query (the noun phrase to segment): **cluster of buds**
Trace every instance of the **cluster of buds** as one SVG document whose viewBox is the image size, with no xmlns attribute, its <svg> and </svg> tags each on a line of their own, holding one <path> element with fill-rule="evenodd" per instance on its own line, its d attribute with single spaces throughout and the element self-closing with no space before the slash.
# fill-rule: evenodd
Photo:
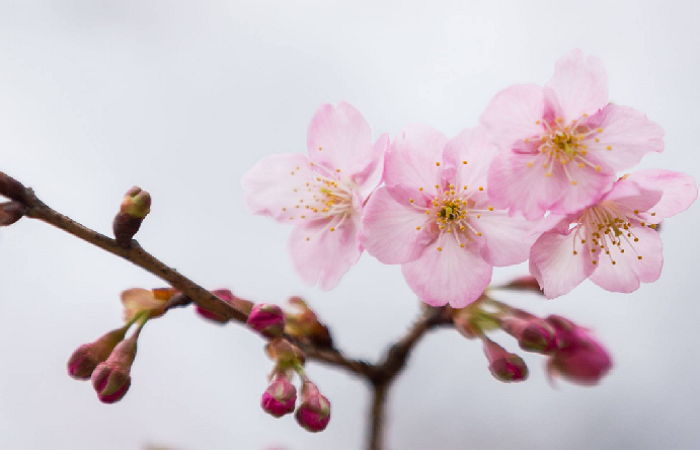
<svg viewBox="0 0 700 450">
<path fill-rule="evenodd" d="M 107 403 L 113 403 L 119 401 L 127 392 L 131 383 L 130 371 L 136 355 L 138 338 L 142 329 L 148 318 L 148 314 L 142 314 L 122 327 L 111 331 L 102 336 L 93 342 L 79 346 L 69 359 L 67 366 L 69 375 L 80 380 L 90 379 L 100 401 Z M 138 326 L 129 338 L 124 339 L 127 331 L 135 322 Z"/>
<path fill-rule="evenodd" d="M 263 335 L 271 339 L 266 346 L 267 355 L 276 363 L 270 377 L 270 384 L 263 393 L 261 399 L 261 406 L 264 411 L 275 417 L 281 417 L 296 411 L 295 417 L 298 423 L 305 429 L 312 432 L 318 432 L 324 430 L 330 421 L 330 403 L 327 398 L 320 393 L 317 387 L 307 376 L 304 369 L 305 355 L 299 348 L 282 335 L 285 328 L 285 315 L 278 306 L 269 304 L 257 304 L 252 309 L 248 319 L 248 325 Z M 292 381 L 295 373 L 301 381 L 301 402 L 297 408 L 297 390 Z"/>
<path fill-rule="evenodd" d="M 452 318 L 455 328 L 468 338 L 479 338 L 483 341 L 485 353 L 489 363 L 489 370 L 497 380 L 507 382 L 524 381 L 528 375 L 528 369 L 522 358 L 516 354 L 509 352 L 486 336 L 486 332 L 501 329 L 515 338 L 522 350 L 547 355 L 547 371 L 550 377 L 560 376 L 578 384 L 589 385 L 597 384 L 608 372 L 612 366 L 611 357 L 604 347 L 591 335 L 590 331 L 561 316 L 551 315 L 543 319 L 521 309 L 511 307 L 485 296 L 480 301 L 461 309 L 452 310 Z M 516 289 L 527 288 L 527 284 L 519 281 L 517 286 L 507 286 Z"/>
</svg>

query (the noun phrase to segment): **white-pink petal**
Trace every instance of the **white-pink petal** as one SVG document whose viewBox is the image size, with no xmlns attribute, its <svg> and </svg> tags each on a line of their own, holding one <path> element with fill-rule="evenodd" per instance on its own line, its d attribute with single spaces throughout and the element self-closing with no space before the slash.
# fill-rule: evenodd
<svg viewBox="0 0 700 450">
<path fill-rule="evenodd" d="M 658 217 L 663 218 L 670 217 L 683 211 L 689 207 L 696 199 L 698 194 L 697 185 L 692 177 L 683 173 L 660 169 L 647 170 L 637 171 L 627 176 L 626 179 L 636 183 L 646 189 L 661 190 L 662 196 L 660 200 L 650 208 Z"/>
<path fill-rule="evenodd" d="M 608 103 L 607 76 L 604 68 L 600 60 L 592 56 L 585 56 L 581 50 L 576 49 L 568 53 L 557 61 L 554 74 L 546 86 L 554 92 L 563 119 L 567 122 L 578 119 L 585 114 L 593 114 Z"/>
<path fill-rule="evenodd" d="M 559 166 L 554 172 L 560 176 L 565 178 L 565 182 L 562 189 L 559 199 L 550 206 L 551 211 L 557 214 L 566 214 L 578 211 L 595 203 L 612 187 L 614 180 L 614 171 L 603 165 L 598 165 L 598 170 L 587 165 L 581 167 L 574 161 L 563 166 Z M 589 157 L 588 160 L 594 163 L 593 157 Z"/>
<path fill-rule="evenodd" d="M 448 178 L 457 187 L 469 186 L 475 188 L 486 185 L 488 170 L 492 161 L 497 154 L 499 149 L 494 142 L 493 136 L 488 133 L 484 127 L 478 127 L 471 129 L 465 129 L 456 137 L 450 140 L 446 145 L 443 155 Z"/>
<path fill-rule="evenodd" d="M 456 308 L 462 308 L 478 299 L 491 280 L 492 266 L 485 262 L 478 253 L 469 248 L 461 248 L 452 234 L 444 233 L 439 238 L 426 248 L 420 257 L 413 261 L 402 265 L 402 271 L 408 284 L 421 300 L 428 304 L 435 306 L 440 306 L 448 304 Z"/>
<path fill-rule="evenodd" d="M 321 289 L 329 290 L 335 287 L 343 276 L 358 260 L 361 254 L 361 250 L 358 240 L 358 224 L 351 218 L 347 218 L 341 224 L 336 216 L 331 218 L 315 220 L 297 226 L 293 229 L 289 239 L 289 248 L 294 266 L 303 281 L 310 285 L 318 284 Z"/>
<path fill-rule="evenodd" d="M 663 152 L 664 144 L 663 140 L 664 132 L 659 125 L 647 118 L 644 114 L 629 107 L 610 104 L 589 120 L 589 126 L 600 131 L 594 135 L 595 139 L 591 138 L 585 141 L 590 151 L 595 153 L 600 160 L 616 170 L 628 169 L 638 163 L 644 155 L 650 152 Z"/>
<path fill-rule="evenodd" d="M 493 98 L 480 118 L 481 123 L 493 134 L 494 142 L 504 149 L 509 150 L 515 141 L 540 134 L 543 130 L 541 123 L 546 109 L 543 87 L 529 84 L 527 85 L 515 85 L 501 91 Z"/>
<path fill-rule="evenodd" d="M 539 221 L 530 221 L 518 216 L 511 216 L 506 211 L 483 212 L 479 218 L 474 220 L 473 227 L 483 234 L 479 239 L 484 240 L 481 250 L 482 257 L 489 263 L 495 266 L 505 266 L 519 263 L 525 261 L 528 257 L 531 246 L 539 236 Z"/>
<path fill-rule="evenodd" d="M 421 125 L 415 125 L 404 130 L 392 143 L 385 156 L 384 175 L 384 181 L 391 194 L 399 201 L 406 200 L 410 197 L 416 199 L 429 199 L 437 192 L 435 185 L 441 185 L 442 163 L 443 152 L 447 139 L 443 134 L 432 128 Z"/>
<path fill-rule="evenodd" d="M 386 188 L 380 188 L 370 198 L 363 211 L 362 220 L 361 242 L 368 252 L 382 262 L 388 264 L 400 264 L 416 259 L 435 238 L 436 234 L 429 225 L 429 217 L 409 203 L 403 205 L 398 203 L 389 193 Z"/>
<path fill-rule="evenodd" d="M 307 137 L 308 154 L 311 161 L 332 172 L 338 169 L 349 176 L 365 171 L 368 164 L 376 164 L 374 151 L 371 138 L 371 128 L 359 111 L 347 103 L 342 102 L 335 106 L 328 104 L 322 105 L 315 114 L 309 126 Z"/>
<path fill-rule="evenodd" d="M 310 181 L 314 175 L 310 167 L 308 158 L 302 154 L 275 154 L 264 158 L 256 163 L 242 178 L 242 184 L 245 194 L 245 201 L 253 213 L 269 216 L 280 222 L 286 222 L 297 214 L 295 207 L 302 200 L 308 202 L 311 198 L 305 187 L 305 183 Z"/>
<path fill-rule="evenodd" d="M 663 263 L 663 255 L 662 244 L 658 232 L 647 227 L 639 226 L 632 226 L 631 231 L 639 240 L 635 242 L 632 238 L 628 239 L 623 238 L 620 248 L 625 250 L 623 254 L 615 245 L 610 248 L 610 255 L 604 254 L 600 255 L 595 271 L 590 277 L 592 281 L 607 290 L 615 292 L 628 293 L 632 292 L 639 288 L 640 282 L 653 282 L 659 278 Z"/>
<path fill-rule="evenodd" d="M 558 226 L 558 229 L 542 234 L 532 247 L 530 254 L 530 271 L 537 280 L 546 298 L 554 298 L 569 292 L 589 276 L 593 271 L 594 267 L 587 244 L 581 244 L 580 240 L 583 236 L 582 229 L 578 234 L 575 229 L 563 231 Z"/>
</svg>

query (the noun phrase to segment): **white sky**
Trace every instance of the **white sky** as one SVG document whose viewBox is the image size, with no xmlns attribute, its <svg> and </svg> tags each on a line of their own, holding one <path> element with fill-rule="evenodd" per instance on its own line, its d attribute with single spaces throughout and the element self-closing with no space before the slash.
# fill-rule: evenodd
<svg viewBox="0 0 700 450">
<path fill-rule="evenodd" d="M 384 266 L 366 255 L 332 293 L 302 286 L 285 252 L 288 228 L 245 211 L 239 178 L 255 161 L 271 153 L 304 151 L 306 126 L 321 103 L 347 100 L 363 112 L 376 132 L 398 133 L 407 123 L 426 122 L 451 135 L 474 123 L 492 95 L 511 83 L 547 81 L 557 58 L 575 46 L 602 59 L 608 70 L 612 100 L 646 112 L 666 129 L 666 153 L 645 158 L 642 167 L 658 166 L 700 175 L 697 141 L 700 67 L 699 3 L 687 1 L 610 1 L 332 2 L 106 0 L 4 1 L 0 1 L 0 168 L 34 187 L 46 202 L 89 226 L 107 233 L 123 192 L 135 183 L 152 192 L 155 203 L 138 239 L 149 250 L 207 287 L 227 287 L 254 300 L 280 302 L 294 293 L 305 296 L 332 327 L 338 344 L 352 355 L 375 359 L 389 341 L 401 334 L 418 307 L 397 266 Z M 278 444 L 290 450 L 361 448 L 368 395 L 363 385 L 343 374 L 311 363 L 309 373 L 333 403 L 333 419 L 326 432 L 314 435 L 301 430 L 291 417 L 275 421 L 257 407 L 270 363 L 262 352 L 263 341 L 239 326 L 216 327 L 196 318 L 191 310 L 178 310 L 148 325 L 141 340 L 130 392 L 118 405 L 100 405 L 89 384 L 74 381 L 65 374 L 65 359 L 78 346 L 120 323 L 119 291 L 133 286 L 155 287 L 163 284 L 142 271 L 42 224 L 25 220 L 0 234 L 0 449 L 138 449 L 150 443 L 184 449 L 259 449 Z M 555 390 L 546 383 L 540 357 L 527 355 L 532 379 L 519 385 L 504 385 L 490 378 L 480 346 L 444 329 L 423 340 L 390 398 L 388 442 L 392 449 L 692 449 L 699 443 L 697 387 L 700 372 L 697 288 L 698 206 L 664 224 L 665 268 L 661 280 L 630 295 L 610 294 L 587 282 L 565 297 L 547 302 L 536 296 L 504 295 L 500 297 L 542 314 L 560 313 L 591 327 L 613 352 L 616 368 L 600 387 L 586 388 L 563 383 Z M 523 266 L 495 271 L 496 281 L 525 273 Z"/>
</svg>

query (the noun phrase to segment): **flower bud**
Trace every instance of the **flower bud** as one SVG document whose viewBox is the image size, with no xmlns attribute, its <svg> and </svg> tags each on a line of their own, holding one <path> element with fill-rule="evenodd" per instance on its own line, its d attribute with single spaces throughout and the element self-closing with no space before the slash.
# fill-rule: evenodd
<svg viewBox="0 0 700 450">
<path fill-rule="evenodd" d="M 307 340 L 319 347 L 333 347 L 332 338 L 328 329 L 324 324 L 320 322 L 316 314 L 301 297 L 291 297 L 288 302 L 296 309 L 295 313 L 287 315 L 287 324 L 284 330 L 291 335 L 299 338 Z"/>
<path fill-rule="evenodd" d="M 97 366 L 92 374 L 92 383 L 100 401 L 104 403 L 113 403 L 120 400 L 127 392 L 131 383 L 130 370 L 136 354 L 138 333 L 128 339 L 118 344 L 112 352 L 107 360 L 101 363 Z"/>
<path fill-rule="evenodd" d="M 249 315 L 253 307 L 253 303 L 247 300 L 242 299 L 236 296 L 228 289 L 220 289 L 211 291 L 216 296 L 230 305 L 230 306 L 246 315 Z M 205 318 L 222 324 L 228 322 L 229 319 L 215 312 L 202 307 L 200 305 L 196 305 L 196 312 Z"/>
<path fill-rule="evenodd" d="M 549 316 L 546 320 L 555 328 L 557 335 L 557 349 L 552 355 L 547 366 L 550 375 L 560 375 L 575 383 L 586 385 L 595 385 L 608 373 L 612 366 L 612 360 L 606 349 L 590 335 L 587 330 L 560 316 Z"/>
<path fill-rule="evenodd" d="M 504 348 L 489 339 L 484 337 L 484 351 L 489 362 L 489 369 L 493 376 L 497 379 L 504 382 L 515 382 L 524 381 L 528 376 L 528 369 L 522 358 L 515 354 L 507 352 Z"/>
<path fill-rule="evenodd" d="M 121 301 L 123 305 L 123 314 L 124 320 L 128 322 L 137 316 L 142 313 L 147 312 L 151 318 L 157 317 L 165 313 L 169 299 L 177 292 L 173 289 L 169 288 L 160 288 L 151 290 L 139 288 L 132 288 L 122 292 L 121 297 Z"/>
<path fill-rule="evenodd" d="M 296 412 L 295 416 L 298 423 L 309 432 L 319 432 L 325 429 L 330 420 L 330 403 L 327 398 L 320 394 L 315 384 L 307 380 L 304 383 L 302 389 L 302 402 Z"/>
<path fill-rule="evenodd" d="M 26 207 L 22 204 L 18 202 L 14 201 L 0 203 L 0 226 L 5 226 L 12 225 L 23 217 L 26 212 Z"/>
<path fill-rule="evenodd" d="M 276 361 L 278 367 L 282 369 L 293 368 L 304 364 L 305 360 L 305 355 L 298 347 L 283 338 L 274 338 L 267 344 L 265 348 L 268 355 L 272 360 Z"/>
<path fill-rule="evenodd" d="M 284 330 L 285 320 L 284 313 L 278 305 L 261 303 L 263 304 L 256 304 L 252 309 L 247 319 L 247 323 L 249 326 L 263 335 L 269 337 L 281 336 Z"/>
<path fill-rule="evenodd" d="M 296 389 L 286 376 L 278 373 L 263 394 L 261 400 L 261 405 L 264 411 L 276 417 L 280 417 L 286 414 L 293 412 L 295 408 L 296 398 Z"/>
<path fill-rule="evenodd" d="M 557 342 L 555 330 L 550 324 L 543 320 L 536 317 L 526 319 L 515 317 L 507 317 L 501 320 L 501 325 L 502 329 L 516 338 L 520 346 L 523 350 L 547 354 L 553 351 L 557 348 Z"/>
<path fill-rule="evenodd" d="M 107 359 L 117 344 L 122 341 L 126 332 L 126 327 L 122 327 L 111 331 L 102 336 L 94 342 L 82 345 L 76 349 L 70 358 L 67 364 L 68 372 L 71 377 L 82 380 L 90 378 L 97 365 Z"/>
<path fill-rule="evenodd" d="M 125 195 L 121 204 L 119 213 L 115 217 L 113 223 L 113 232 L 118 243 L 123 246 L 129 246 L 133 237 L 138 231 L 144 219 L 150 211 L 151 201 L 150 194 L 138 187 L 132 187 Z"/>
</svg>

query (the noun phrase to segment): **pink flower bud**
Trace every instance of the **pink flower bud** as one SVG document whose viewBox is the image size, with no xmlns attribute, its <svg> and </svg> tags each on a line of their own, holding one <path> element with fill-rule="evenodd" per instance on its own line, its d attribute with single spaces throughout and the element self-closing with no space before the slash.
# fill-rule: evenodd
<svg viewBox="0 0 700 450">
<path fill-rule="evenodd" d="M 286 414 L 293 412 L 295 408 L 296 398 L 296 389 L 292 383 L 283 375 L 277 375 L 263 394 L 261 400 L 261 405 L 264 411 L 276 417 L 280 417 Z"/>
<path fill-rule="evenodd" d="M 272 304 L 263 304 L 256 304 L 252 309 L 247 319 L 247 324 L 252 328 L 265 336 L 272 337 L 279 336 L 284 332 L 285 319 L 284 314 L 279 306 Z"/>
<path fill-rule="evenodd" d="M 315 384 L 307 380 L 304 383 L 302 389 L 302 402 L 295 414 L 296 419 L 299 424 L 308 431 L 313 432 L 318 432 L 324 430 L 330 421 L 330 403 L 327 398 L 320 394 Z"/>
<path fill-rule="evenodd" d="M 83 380 L 90 378 L 94 370 L 98 364 L 106 360 L 115 347 L 124 337 L 126 330 L 124 327 L 109 332 L 102 336 L 94 342 L 82 345 L 76 349 L 69 359 L 67 366 L 69 375 L 74 378 Z"/>
<path fill-rule="evenodd" d="M 99 364 L 92 373 L 92 383 L 100 401 L 107 403 L 113 403 L 120 400 L 129 389 L 131 381 L 130 370 L 136 354 L 137 347 L 136 343 L 138 334 L 136 334 L 116 346 L 107 360 Z"/>
<path fill-rule="evenodd" d="M 520 346 L 523 350 L 537 352 L 547 354 L 553 351 L 557 348 L 557 343 L 556 334 L 554 328 L 544 320 L 536 317 L 525 319 L 517 317 L 505 317 L 501 322 L 502 329 L 516 338 Z"/>
<path fill-rule="evenodd" d="M 220 289 L 211 291 L 212 293 L 230 305 L 235 309 L 247 315 L 252 311 L 253 303 L 247 300 L 242 299 L 236 296 L 228 289 Z M 222 324 L 228 322 L 229 319 L 217 313 L 204 308 L 196 304 L 196 312 L 205 318 Z"/>
<path fill-rule="evenodd" d="M 524 381 L 528 376 L 528 370 L 526 365 L 522 358 L 515 354 L 507 352 L 504 348 L 487 338 L 484 338 L 484 351 L 489 362 L 489 369 L 493 376 L 497 379 L 504 382 L 515 382 Z"/>
<path fill-rule="evenodd" d="M 558 348 L 552 355 L 548 363 L 548 370 L 551 375 L 560 375 L 575 383 L 586 385 L 595 385 L 608 373 L 612 366 L 612 359 L 604 347 L 592 337 L 587 330 L 560 316 L 549 316 L 546 320 L 556 329 Z"/>
</svg>

